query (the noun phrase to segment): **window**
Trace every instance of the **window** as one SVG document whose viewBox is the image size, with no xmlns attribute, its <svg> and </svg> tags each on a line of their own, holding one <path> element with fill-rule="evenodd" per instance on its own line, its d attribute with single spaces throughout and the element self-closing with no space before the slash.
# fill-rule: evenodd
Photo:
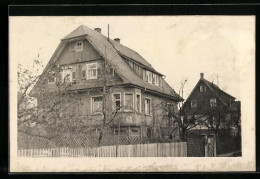
<svg viewBox="0 0 260 179">
<path fill-rule="evenodd" d="M 155 74 L 152 73 L 152 84 L 155 84 Z"/>
<path fill-rule="evenodd" d="M 113 108 L 116 110 L 120 110 L 121 106 L 121 94 L 119 93 L 115 93 L 117 94 L 113 94 Z"/>
<path fill-rule="evenodd" d="M 200 88 L 200 92 L 203 92 L 204 87 L 201 85 Z"/>
<path fill-rule="evenodd" d="M 54 84 L 56 80 L 55 76 L 52 74 L 51 73 L 48 77 L 48 83 L 50 84 Z"/>
<path fill-rule="evenodd" d="M 146 98 L 145 97 L 144 103 L 145 101 L 145 106 L 144 104 L 145 110 L 145 114 L 150 115 L 151 113 L 151 100 Z"/>
<path fill-rule="evenodd" d="M 87 79 L 97 79 L 97 63 L 93 63 L 85 65 L 87 66 Z"/>
<path fill-rule="evenodd" d="M 200 92 L 206 92 L 206 86 L 202 85 L 200 87 Z"/>
<path fill-rule="evenodd" d="M 72 42 L 70 44 L 70 51 L 75 51 L 75 44 L 76 43 Z"/>
<path fill-rule="evenodd" d="M 197 108 L 197 101 L 195 100 L 191 100 L 191 108 Z"/>
<path fill-rule="evenodd" d="M 77 42 L 76 41 L 75 50 L 76 52 L 84 50 L 83 49 L 83 42 L 81 41 Z"/>
<path fill-rule="evenodd" d="M 126 135 L 126 127 L 117 127 L 113 130 L 115 130 L 115 135 Z"/>
<path fill-rule="evenodd" d="M 131 93 L 125 93 L 125 97 L 124 104 L 125 105 L 124 108 L 126 110 L 133 110 L 133 94 Z"/>
<path fill-rule="evenodd" d="M 216 98 L 210 98 L 210 105 L 211 107 L 215 107 L 217 105 L 216 102 Z"/>
<path fill-rule="evenodd" d="M 148 71 L 146 71 L 146 80 L 148 83 L 152 83 L 152 72 Z"/>
<path fill-rule="evenodd" d="M 155 80 L 154 84 L 157 86 L 159 86 L 159 76 L 157 75 L 155 75 Z"/>
<path fill-rule="evenodd" d="M 98 96 L 100 97 L 92 97 L 92 113 L 101 112 L 102 110 L 103 103 L 102 98 L 102 96 Z"/>
<path fill-rule="evenodd" d="M 67 68 L 69 69 L 64 69 L 63 71 L 62 80 L 64 83 L 71 82 L 72 81 L 72 77 L 71 72 L 72 74 L 71 67 Z"/>
<path fill-rule="evenodd" d="M 63 74 L 59 73 L 56 78 L 56 81 L 59 83 L 63 82 L 62 81 L 62 75 Z"/>
<path fill-rule="evenodd" d="M 140 94 L 136 94 L 136 110 L 137 112 L 141 112 L 141 95 Z"/>
</svg>

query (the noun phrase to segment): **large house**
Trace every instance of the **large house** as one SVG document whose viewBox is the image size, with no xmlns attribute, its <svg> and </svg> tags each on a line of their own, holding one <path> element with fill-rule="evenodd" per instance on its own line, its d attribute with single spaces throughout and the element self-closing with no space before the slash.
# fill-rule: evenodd
<svg viewBox="0 0 260 179">
<path fill-rule="evenodd" d="M 228 127 L 232 128 L 235 125 L 239 126 L 240 114 L 240 101 L 235 101 L 235 97 L 234 97 L 227 93 L 212 82 L 210 82 L 204 78 L 204 73 L 201 73 L 199 80 L 186 100 L 182 108 L 181 115 L 186 117 L 187 121 L 191 121 L 191 124 L 195 123 L 194 124 L 192 129 L 210 129 L 215 130 L 215 133 L 221 129 Z"/>
<path fill-rule="evenodd" d="M 49 80 L 39 80 L 32 91 L 31 95 L 36 97 L 38 107 L 43 109 L 47 108 L 45 102 L 47 99 L 48 94 L 57 94 L 64 90 L 69 91 L 76 96 L 67 103 L 72 103 L 73 99 L 77 101 L 72 105 L 72 116 L 86 120 L 87 124 L 97 129 L 101 125 L 105 125 L 109 126 L 108 134 L 134 136 L 144 136 L 151 135 L 152 131 L 157 127 L 167 126 L 167 120 L 164 120 L 165 116 L 165 109 L 177 110 L 177 103 L 183 100 L 164 80 L 165 76 L 157 71 L 141 56 L 136 52 L 121 44 L 119 38 L 112 40 L 102 34 L 100 28 L 91 29 L 82 25 L 63 38 L 51 58 L 40 78 Z M 59 98 L 63 98 L 62 94 Z M 68 105 L 64 103 L 60 105 Z M 63 85 L 65 83 L 70 85 Z M 62 113 L 58 115 L 62 116 Z"/>
</svg>

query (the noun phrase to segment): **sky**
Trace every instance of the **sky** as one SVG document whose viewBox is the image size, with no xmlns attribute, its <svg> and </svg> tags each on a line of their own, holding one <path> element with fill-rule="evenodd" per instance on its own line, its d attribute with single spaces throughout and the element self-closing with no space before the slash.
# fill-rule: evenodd
<svg viewBox="0 0 260 179">
<path fill-rule="evenodd" d="M 110 38 L 120 38 L 122 44 L 136 51 L 142 56 L 159 72 L 165 75 L 165 79 L 174 90 L 178 92 L 181 84 L 186 78 L 188 82 L 184 89 L 184 99 L 186 99 L 200 78 L 200 73 L 204 73 L 204 78 L 216 84 L 225 91 L 240 100 L 241 94 L 241 86 L 247 79 L 248 73 L 255 61 L 255 16 L 115 16 L 64 16 L 60 17 L 54 16 L 33 16 L 29 17 L 21 16 L 19 17 L 10 17 L 9 22 L 9 53 L 16 62 L 28 66 L 32 65 L 34 59 L 40 54 L 40 58 L 45 66 L 59 44 L 61 39 L 81 25 L 85 25 L 92 29 L 98 27 L 102 29 L 102 34 L 107 36 L 107 29 L 108 23 L 110 28 L 109 33 Z"/>
</svg>

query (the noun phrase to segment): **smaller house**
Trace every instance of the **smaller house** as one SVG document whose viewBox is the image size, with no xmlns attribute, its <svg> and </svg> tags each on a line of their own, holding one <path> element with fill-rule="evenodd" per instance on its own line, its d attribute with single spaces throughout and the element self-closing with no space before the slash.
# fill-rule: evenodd
<svg viewBox="0 0 260 179">
<path fill-rule="evenodd" d="M 216 85 L 212 82 L 210 82 L 204 78 L 204 73 L 200 73 L 200 78 L 196 85 L 186 100 L 184 104 L 181 112 L 183 117 L 189 122 L 194 123 L 193 131 L 195 129 L 212 129 L 213 132 L 217 132 L 221 129 L 227 128 L 232 129 L 240 125 L 239 123 L 240 119 L 240 101 L 235 101 L 236 98 L 222 90 Z M 236 122 L 233 121 L 236 120 Z"/>
</svg>

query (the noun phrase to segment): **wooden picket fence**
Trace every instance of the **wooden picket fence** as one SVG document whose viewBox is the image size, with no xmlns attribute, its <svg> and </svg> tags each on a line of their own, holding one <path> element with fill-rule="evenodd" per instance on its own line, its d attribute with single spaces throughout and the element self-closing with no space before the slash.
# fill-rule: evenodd
<svg viewBox="0 0 260 179">
<path fill-rule="evenodd" d="M 125 145 L 108 146 L 92 147 L 72 148 L 64 147 L 57 148 L 37 149 L 18 149 L 18 157 L 187 157 L 187 142 L 177 142 L 175 143 L 153 143 L 147 144 Z"/>
</svg>

